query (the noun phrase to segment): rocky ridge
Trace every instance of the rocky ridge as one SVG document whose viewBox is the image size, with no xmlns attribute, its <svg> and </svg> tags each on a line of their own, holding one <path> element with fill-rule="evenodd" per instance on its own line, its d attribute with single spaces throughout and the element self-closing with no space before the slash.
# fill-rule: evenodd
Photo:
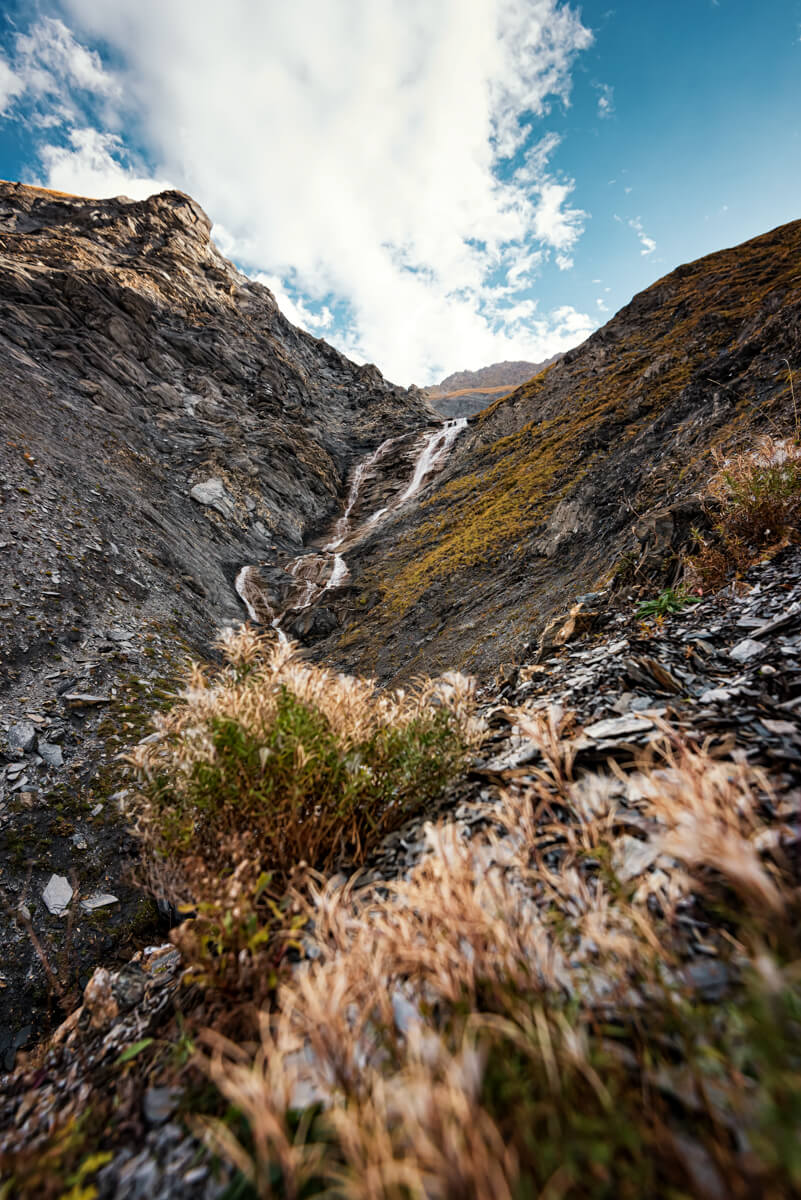
<svg viewBox="0 0 801 1200">
<path fill-rule="evenodd" d="M 436 385 L 424 389 L 425 394 L 434 408 L 445 418 L 467 417 L 475 415 L 486 406 L 532 378 L 561 356 L 557 355 L 538 363 L 520 361 L 496 363 L 475 371 L 461 371 L 453 373 Z"/>
</svg>

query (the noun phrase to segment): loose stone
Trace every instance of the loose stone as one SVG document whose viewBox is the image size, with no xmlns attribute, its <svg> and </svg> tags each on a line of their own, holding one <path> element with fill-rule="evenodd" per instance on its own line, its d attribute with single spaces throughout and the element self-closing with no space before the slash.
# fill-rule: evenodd
<svg viewBox="0 0 801 1200">
<path fill-rule="evenodd" d="M 18 750 L 25 754 L 33 750 L 36 739 L 36 730 L 34 724 L 29 721 L 23 721 L 12 725 L 9 729 L 7 735 L 8 746 L 13 750 Z"/>
<path fill-rule="evenodd" d="M 68 880 L 63 876 L 52 874 L 42 894 L 44 902 L 50 913 L 57 916 L 64 915 L 73 897 L 73 890 Z"/>
</svg>

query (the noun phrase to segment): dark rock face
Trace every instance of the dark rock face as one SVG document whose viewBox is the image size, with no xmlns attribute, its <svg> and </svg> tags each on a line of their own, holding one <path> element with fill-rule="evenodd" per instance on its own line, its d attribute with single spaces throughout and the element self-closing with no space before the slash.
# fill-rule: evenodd
<svg viewBox="0 0 801 1200">
<path fill-rule="evenodd" d="M 548 621 L 567 611 L 576 595 L 612 581 L 624 555 L 649 554 L 649 580 L 657 590 L 671 581 L 683 533 L 698 516 L 697 491 L 713 468 L 709 448 L 750 445 L 757 433 L 794 434 L 794 420 L 788 363 L 801 378 L 801 222 L 794 222 L 744 244 L 680 268 L 639 295 L 602 329 L 533 380 L 484 410 L 457 444 L 437 483 L 416 506 L 402 509 L 349 557 L 351 592 L 342 630 L 322 647 L 344 667 L 391 677 L 457 665 L 487 676 L 536 641 Z"/>
<path fill-rule="evenodd" d="M 557 355 L 538 363 L 519 361 L 507 361 L 490 365 L 475 371 L 462 371 L 451 374 L 436 385 L 424 390 L 433 407 L 445 418 L 469 417 L 478 413 L 485 407 L 520 385 L 529 381 L 561 356 Z"/>
<path fill-rule="evenodd" d="M 432 415 L 422 397 L 387 384 L 375 367 L 354 365 L 330 346 L 289 325 L 267 289 L 239 274 L 209 242 L 210 222 L 194 201 L 180 193 L 166 193 L 144 202 L 84 200 L 4 183 L 0 187 L 0 395 L 4 558 L 11 568 L 3 582 L 5 615 L 0 634 L 7 672 L 21 657 L 47 657 L 50 640 L 62 641 L 70 628 L 96 620 L 111 593 L 150 612 L 178 617 L 184 637 L 204 639 L 215 623 L 243 615 L 229 578 L 236 562 L 266 560 L 301 543 L 306 532 L 336 509 L 348 465 L 386 436 L 424 425 Z M 24 599 L 34 621 L 9 620 L 16 599 Z M 21 597 L 11 596 L 12 577 L 20 584 Z"/>
<path fill-rule="evenodd" d="M 316 606 L 307 610 L 303 610 L 288 623 L 288 631 L 293 638 L 306 642 L 318 640 L 328 635 L 338 628 L 339 622 L 336 616 L 329 608 L 322 606 Z"/>
<path fill-rule="evenodd" d="M 420 392 L 389 385 L 374 366 L 359 366 L 286 321 L 268 290 L 238 273 L 210 242 L 210 221 L 192 199 L 174 191 L 137 203 L 123 199 L 95 201 L 0 182 L 0 742 L 0 943 L 0 1054 L 6 1066 L 57 1003 L 46 970 L 57 976 L 63 1003 L 81 987 L 96 963 L 131 953 L 131 938 L 152 936 L 148 902 L 129 882 L 124 861 L 134 849 L 119 810 L 125 795 L 124 771 L 113 756 L 148 731 L 150 715 L 178 684 L 177 669 L 186 646 L 205 656 L 221 624 L 247 616 L 233 585 L 242 564 L 257 564 L 276 606 L 293 583 L 281 566 L 299 550 L 305 535 L 337 513 L 350 468 L 383 440 L 418 429 L 436 418 Z M 75 900 L 62 918 L 48 910 L 41 897 L 53 875 L 68 882 Z M 116 899 L 97 917 L 80 909 L 80 899 L 109 891 Z M 320 612 L 311 619 L 311 638 L 338 627 Z M 32 931 L 48 959 L 47 968 L 34 948 Z"/>
</svg>

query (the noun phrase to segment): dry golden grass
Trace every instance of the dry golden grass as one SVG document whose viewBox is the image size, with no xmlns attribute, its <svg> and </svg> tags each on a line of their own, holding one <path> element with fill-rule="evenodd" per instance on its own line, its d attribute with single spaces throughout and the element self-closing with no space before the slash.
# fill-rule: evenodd
<svg viewBox="0 0 801 1200">
<path fill-rule="evenodd" d="M 267 965 L 281 955 L 282 903 L 292 873 L 307 868 L 329 872 L 343 865 L 359 866 L 387 834 L 433 803 L 462 768 L 467 748 L 481 736 L 481 724 L 474 716 L 473 682 L 455 673 L 420 683 L 409 690 L 379 691 L 373 681 L 348 677 L 299 661 L 292 648 L 247 628 L 220 641 L 225 666 L 213 673 L 194 667 L 182 700 L 159 721 L 159 730 L 130 756 L 143 782 L 135 813 L 151 880 L 158 893 L 197 911 L 199 919 L 183 927 L 182 950 L 206 971 L 234 970 L 236 990 L 242 991 L 246 975 L 270 988 Z"/>
<path fill-rule="evenodd" d="M 224 654 L 227 670 L 215 674 L 195 665 L 185 693 L 185 702 L 159 720 L 160 740 L 139 747 L 131 760 L 148 776 L 159 770 L 164 757 L 164 742 L 175 748 L 174 764 L 183 775 L 190 772 L 194 763 L 206 759 L 213 751 L 208 729 L 214 719 L 232 717 L 250 733 L 261 734 L 274 720 L 281 688 L 289 689 L 298 700 L 322 713 L 334 733 L 353 742 L 364 740 L 379 729 L 410 722 L 428 711 L 432 705 L 449 709 L 457 717 L 469 740 L 476 741 L 482 730 L 474 715 L 473 682 L 454 671 L 436 679 L 423 679 L 414 690 L 380 691 L 374 680 L 340 674 L 299 660 L 292 643 L 282 643 L 247 626 L 223 634 L 217 646 Z"/>
<path fill-rule="evenodd" d="M 24 192 L 33 192 L 38 194 L 72 200 L 94 199 L 58 190 L 20 183 L 13 181 L 0 180 L 0 183 L 9 183 L 17 189 Z"/>
<path fill-rule="evenodd" d="M 540 751 L 539 767 L 485 805 L 472 832 L 450 821 L 425 826 L 427 852 L 405 877 L 366 886 L 306 869 L 287 880 L 263 942 L 239 942 L 227 1005 L 208 1003 L 208 989 L 191 988 L 176 1037 L 190 1034 L 197 1053 L 184 1071 L 186 1116 L 192 1128 L 242 1174 L 237 1196 L 369 1200 L 517 1200 L 524 1198 L 779 1200 L 801 1193 L 801 950 L 798 880 L 783 848 L 784 828 L 771 817 L 771 780 L 746 764 L 715 757 L 663 723 L 658 743 L 630 768 L 583 769 L 575 753 L 576 721 L 568 714 L 520 709 L 507 714 Z M 247 634 L 228 646 L 228 667 L 215 677 L 197 676 L 184 704 L 137 756 L 142 772 L 174 770 L 172 736 L 196 758 L 210 712 L 245 713 L 257 732 L 273 699 L 253 697 L 248 689 L 289 680 L 307 702 L 326 706 L 341 735 L 371 730 L 369 686 L 320 674 Z M 427 698 L 460 715 L 468 738 L 477 732 L 462 683 L 424 686 Z M 207 936 L 202 914 L 174 934 L 184 950 L 192 937 L 230 966 L 229 945 Z M 20 1195 L 36 1196 L 38 1162 L 9 1158 Z M 687 973 L 722 968 L 723 992 L 706 1000 Z M 141 1086 L 152 1086 L 171 1044 L 164 1035 L 155 1040 Z M 418 699 L 382 696 L 379 710 L 396 718 Z M 232 919 L 243 901 L 237 869 L 227 877 Z M 249 1007 L 250 1020 L 230 1020 L 237 1007 Z M 283 951 L 294 940 L 299 948 L 291 964 Z M 344 689 L 347 721 L 333 694 Z"/>
<path fill-rule="evenodd" d="M 732 574 L 740 574 L 760 559 L 770 555 L 791 541 L 798 542 L 801 516 L 801 445 L 795 439 L 763 437 L 753 449 L 727 457 L 719 452 L 714 452 L 715 471 L 707 487 L 708 513 L 712 530 L 711 536 L 697 533 L 698 550 L 687 561 L 689 583 L 712 591 L 723 584 Z"/>
<path fill-rule="evenodd" d="M 479 386 L 448 391 L 444 391 L 436 389 L 429 389 L 429 395 L 434 399 L 453 398 L 474 395 L 490 395 L 498 397 L 509 395 L 521 385 L 505 384 L 492 386 Z"/>
<path fill-rule="evenodd" d="M 259 1047 L 242 1048 L 207 1030 L 202 1065 L 221 1093 L 246 1119 L 248 1135 L 239 1141 L 228 1124 L 206 1119 L 203 1136 L 241 1169 L 259 1196 L 323 1194 L 365 1200 L 413 1198 L 708 1195 L 698 1182 L 699 1162 L 724 1196 L 784 1195 L 795 1166 L 736 1152 L 725 1122 L 764 1136 L 754 1095 L 764 1083 L 755 1064 L 723 1060 L 714 1070 L 714 1099 L 706 1094 L 715 1015 L 683 1011 L 682 968 L 687 948 L 673 918 L 695 897 L 733 896 L 740 907 L 728 927 L 741 973 L 751 957 L 774 990 L 788 986 L 776 930 L 790 931 L 798 899 L 761 817 L 768 781 L 745 765 L 713 760 L 704 749 L 687 745 L 666 727 L 659 753 L 631 775 L 575 775 L 572 753 L 559 716 L 519 712 L 518 723 L 542 749 L 544 767 L 531 785 L 507 791 L 487 812 L 488 827 L 469 840 L 455 825 L 428 826 L 429 852 L 407 878 L 381 887 L 359 889 L 310 878 L 294 892 L 295 905 L 306 914 L 309 958 L 284 979 L 272 1010 L 262 1012 Z M 614 867 L 621 812 L 635 807 L 653 851 L 625 887 Z M 678 1061 L 694 1047 L 698 1060 Z"/>
</svg>

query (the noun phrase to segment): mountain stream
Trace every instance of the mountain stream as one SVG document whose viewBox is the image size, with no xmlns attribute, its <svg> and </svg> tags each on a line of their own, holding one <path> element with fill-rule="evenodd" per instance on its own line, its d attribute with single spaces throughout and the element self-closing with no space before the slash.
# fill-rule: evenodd
<svg viewBox="0 0 801 1200">
<path fill-rule="evenodd" d="M 282 641 L 288 640 L 281 623 L 287 612 L 308 608 L 326 592 L 342 585 L 349 575 L 344 553 L 390 514 L 417 495 L 431 475 L 442 468 L 456 439 L 468 423 L 466 417 L 447 421 L 435 429 L 422 434 L 414 445 L 412 457 L 413 469 L 408 484 L 383 507 L 376 510 L 366 520 L 354 525 L 352 519 L 367 482 L 377 474 L 377 468 L 407 434 L 387 439 L 356 466 L 353 472 L 344 509 L 332 528 L 330 539 L 318 550 L 305 553 L 291 560 L 284 568 L 295 582 L 282 613 L 275 613 L 256 566 L 243 566 L 236 577 L 235 589 L 254 622 L 271 624 Z"/>
</svg>

